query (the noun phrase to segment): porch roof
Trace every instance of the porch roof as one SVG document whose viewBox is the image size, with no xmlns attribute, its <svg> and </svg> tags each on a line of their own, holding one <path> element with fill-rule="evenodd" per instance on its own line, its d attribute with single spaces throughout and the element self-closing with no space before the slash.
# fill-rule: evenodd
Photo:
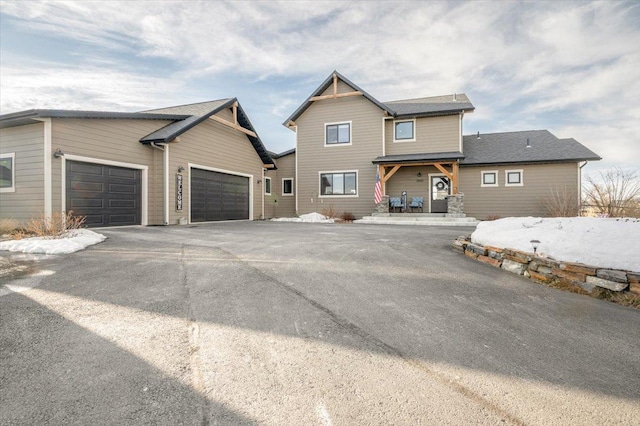
<svg viewBox="0 0 640 426">
<path fill-rule="evenodd" d="M 376 158 L 371 162 L 374 164 L 405 164 L 440 161 L 455 161 L 466 157 L 460 152 L 442 152 L 438 153 L 426 153 L 406 154 L 382 156 Z"/>
</svg>

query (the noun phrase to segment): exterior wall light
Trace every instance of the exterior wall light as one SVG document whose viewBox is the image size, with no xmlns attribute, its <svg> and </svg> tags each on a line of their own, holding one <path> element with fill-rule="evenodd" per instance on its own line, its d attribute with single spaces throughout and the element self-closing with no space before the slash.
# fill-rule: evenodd
<svg viewBox="0 0 640 426">
<path fill-rule="evenodd" d="M 178 168 L 178 173 L 180 173 L 184 171 L 185 169 L 181 164 Z"/>
<path fill-rule="evenodd" d="M 55 152 L 53 154 L 54 157 L 57 158 L 63 157 L 65 155 L 63 151 L 59 148 L 57 148 Z"/>
</svg>

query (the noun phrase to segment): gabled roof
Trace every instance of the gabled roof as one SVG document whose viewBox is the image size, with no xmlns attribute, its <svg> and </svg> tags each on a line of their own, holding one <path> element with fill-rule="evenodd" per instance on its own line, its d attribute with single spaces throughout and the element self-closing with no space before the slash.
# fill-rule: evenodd
<svg viewBox="0 0 640 426">
<path fill-rule="evenodd" d="M 234 98 L 228 98 L 219 100 L 199 103 L 145 111 L 142 113 L 177 113 L 185 115 L 187 118 L 170 124 L 141 138 L 139 141 L 145 144 L 154 143 L 165 143 L 174 139 L 208 118 L 227 107 L 229 107 L 237 100 Z"/>
<path fill-rule="evenodd" d="M 297 120 L 312 103 L 311 98 L 321 95 L 325 91 L 333 84 L 333 76 L 336 75 L 341 80 L 355 91 L 361 92 L 363 96 L 384 111 L 393 116 L 393 112 L 389 108 L 365 91 L 345 77 L 337 71 L 333 71 L 318 87 L 294 112 L 283 124 L 283 125 L 287 126 L 289 122 Z"/>
<path fill-rule="evenodd" d="M 169 142 L 222 110 L 230 107 L 237 102 L 237 98 L 228 98 L 219 100 L 151 110 L 145 113 L 160 113 L 158 112 L 189 114 L 189 117 L 183 120 L 172 123 L 140 139 L 140 142 L 144 144 Z M 253 132 L 257 136 L 246 135 L 263 162 L 263 164 L 270 164 L 275 166 L 275 164 L 256 132 L 248 117 L 238 102 L 237 107 L 237 114 L 238 124 L 242 127 Z"/>
<path fill-rule="evenodd" d="M 574 139 L 559 139 L 547 130 L 523 131 L 485 134 L 475 135 L 464 135 L 463 140 L 463 150 L 465 158 L 459 163 L 463 165 L 471 165 L 517 163 L 560 162 L 595 160 L 601 160 L 599 156 Z M 527 139 L 530 143 L 527 148 Z"/>
<path fill-rule="evenodd" d="M 390 116 L 399 118 L 404 117 L 421 117 L 439 115 L 457 114 L 464 111 L 473 111 L 475 108 L 465 94 L 455 94 L 440 96 L 412 99 L 381 102 L 342 75 L 338 72 L 334 70 L 323 82 L 296 110 L 282 125 L 288 126 L 289 122 L 295 122 L 309 107 L 314 102 L 310 99 L 323 93 L 332 85 L 334 75 L 341 80 L 355 91 L 361 92 L 363 96 L 384 111 Z"/>
<path fill-rule="evenodd" d="M 435 115 L 457 114 L 463 111 L 473 111 L 475 108 L 471 103 L 466 94 L 454 94 L 448 95 L 403 100 L 391 101 L 384 102 L 388 107 L 393 110 L 395 117 L 405 117 L 403 116 L 417 117 Z"/>
<path fill-rule="evenodd" d="M 32 109 L 8 114 L 0 115 L 0 128 L 11 127 L 28 124 L 37 123 L 39 118 L 82 118 L 105 119 L 135 119 L 158 120 L 183 120 L 189 117 L 189 115 L 173 113 L 116 112 L 104 111 L 69 110 L 47 109 Z"/>
</svg>

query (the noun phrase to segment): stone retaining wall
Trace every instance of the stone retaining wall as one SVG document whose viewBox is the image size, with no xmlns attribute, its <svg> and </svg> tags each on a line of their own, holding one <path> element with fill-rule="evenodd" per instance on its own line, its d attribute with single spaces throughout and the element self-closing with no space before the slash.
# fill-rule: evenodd
<svg viewBox="0 0 640 426">
<path fill-rule="evenodd" d="M 472 244 L 469 237 L 458 237 L 453 244 L 453 249 L 470 257 L 477 260 L 519 275 L 523 275 L 536 280 L 549 283 L 559 282 L 579 287 L 590 293 L 597 287 L 608 289 L 614 291 L 629 291 L 640 296 L 640 272 L 636 272 L 602 268 L 578 263 L 564 262 L 542 257 L 535 254 L 507 248 L 503 249 L 495 247 Z"/>
</svg>

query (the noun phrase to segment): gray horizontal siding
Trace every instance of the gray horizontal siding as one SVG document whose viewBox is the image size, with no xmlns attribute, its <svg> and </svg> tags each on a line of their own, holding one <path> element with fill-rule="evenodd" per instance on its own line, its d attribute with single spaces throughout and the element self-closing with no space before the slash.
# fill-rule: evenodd
<svg viewBox="0 0 640 426">
<path fill-rule="evenodd" d="M 452 116 L 430 117 L 420 118 L 416 119 L 415 130 L 415 141 L 407 142 L 394 142 L 394 120 L 387 120 L 385 124 L 385 133 L 386 155 L 421 153 L 453 152 L 460 151 L 460 115 L 450 115 Z"/>
<path fill-rule="evenodd" d="M 0 192 L 0 218 L 12 218 L 24 223 L 29 219 L 44 214 L 44 123 L 0 129 L 0 153 L 15 153 L 15 182 L 16 192 Z"/>
<path fill-rule="evenodd" d="M 578 163 L 497 166 L 460 167 L 459 191 L 464 193 L 464 210 L 467 215 L 481 219 L 485 219 L 492 216 L 506 217 L 513 216 L 540 216 L 545 214 L 545 210 L 542 204 L 542 200 L 550 195 L 551 190 L 566 190 L 576 194 L 576 205 L 578 201 L 577 195 L 579 190 L 578 171 Z M 505 170 L 518 170 L 523 169 L 523 186 L 505 187 Z M 481 187 L 481 171 L 498 170 L 498 187 Z"/>
<path fill-rule="evenodd" d="M 265 195 L 265 218 L 282 217 L 291 217 L 295 216 L 295 188 L 297 184 L 295 174 L 295 158 L 296 154 L 292 154 L 276 159 L 277 170 L 267 171 L 266 175 L 272 179 L 272 196 Z M 282 193 L 282 181 L 286 178 L 293 178 L 293 184 L 294 196 L 284 196 Z"/>
<path fill-rule="evenodd" d="M 296 154 L 298 158 L 298 213 L 303 214 L 316 211 L 320 212 L 331 206 L 340 213 L 347 211 L 358 217 L 370 214 L 374 209 L 373 194 L 376 172 L 376 167 L 370 162 L 376 157 L 382 155 L 382 110 L 362 96 L 315 101 L 297 121 L 297 147 Z M 327 198 L 319 197 L 319 171 L 341 171 L 343 170 L 358 170 L 358 198 L 339 197 Z M 325 123 L 345 122 L 352 121 L 352 145 L 325 147 Z M 340 83 L 339 92 L 347 91 L 346 84 Z M 324 93 L 332 94 L 332 86 Z"/>
</svg>

